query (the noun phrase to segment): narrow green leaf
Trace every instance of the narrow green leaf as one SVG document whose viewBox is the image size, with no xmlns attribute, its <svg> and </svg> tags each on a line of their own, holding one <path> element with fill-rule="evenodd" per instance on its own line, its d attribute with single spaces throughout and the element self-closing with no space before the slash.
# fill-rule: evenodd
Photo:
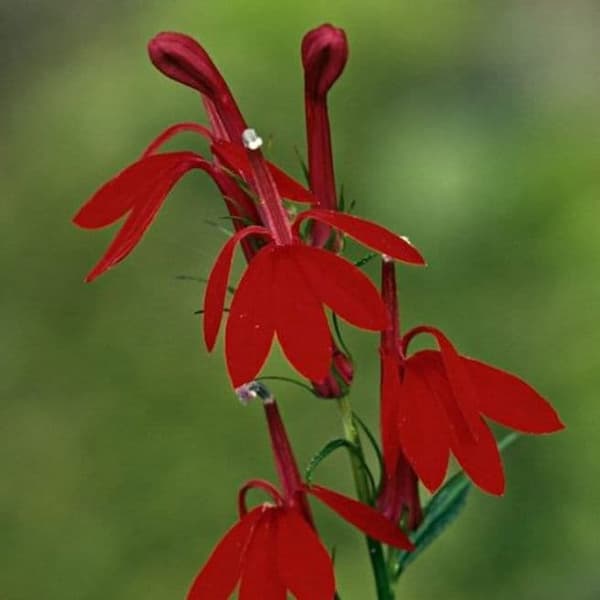
<svg viewBox="0 0 600 600">
<path fill-rule="evenodd" d="M 362 468 L 366 473 L 373 491 L 376 489 L 374 480 L 368 466 L 365 462 L 361 452 L 353 443 L 343 438 L 336 438 L 331 440 L 318 452 L 311 459 L 305 470 L 305 478 L 307 483 L 310 484 L 315 470 L 327 457 L 340 448 L 345 448 L 357 458 L 358 458 Z"/>
<path fill-rule="evenodd" d="M 358 415 L 355 411 L 353 414 L 354 418 L 361 428 L 367 437 L 376 455 L 379 467 L 380 477 L 380 483 L 378 487 L 381 485 L 381 478 L 383 475 L 384 470 L 382 453 L 374 435 L 373 434 L 362 419 Z"/>
<path fill-rule="evenodd" d="M 409 535 L 415 546 L 415 550 L 411 552 L 401 551 L 391 551 L 390 556 L 390 570 L 394 581 L 401 575 L 405 568 L 417 558 L 458 516 L 466 505 L 467 498 L 472 486 L 470 481 L 462 471 L 453 476 L 431 499 L 425 508 L 423 521 L 417 530 Z M 505 450 L 521 436 L 517 432 L 510 432 L 497 444 L 500 451 Z"/>
<path fill-rule="evenodd" d="M 307 186 L 310 186 L 310 179 L 309 170 L 307 165 L 302 155 L 301 154 L 299 149 L 295 145 L 294 150 L 302 170 L 304 178 L 306 182 Z"/>
</svg>

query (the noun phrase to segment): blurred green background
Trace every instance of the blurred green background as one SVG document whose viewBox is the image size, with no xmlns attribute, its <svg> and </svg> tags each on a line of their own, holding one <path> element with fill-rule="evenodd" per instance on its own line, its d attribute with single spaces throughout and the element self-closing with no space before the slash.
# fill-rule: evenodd
<svg viewBox="0 0 600 600">
<path fill-rule="evenodd" d="M 70 224 L 71 215 L 100 184 L 135 158 L 150 138 L 172 122 L 204 119 L 197 95 L 157 74 L 146 58 L 145 42 L 159 30 L 185 31 L 201 39 L 225 74 L 249 122 L 265 136 L 272 135 L 275 160 L 299 176 L 294 147 L 304 148 L 304 131 L 299 42 L 305 31 L 327 20 L 346 29 L 351 45 L 351 61 L 330 99 L 337 172 L 359 215 L 376 219 L 411 237 L 429 260 L 428 270 L 399 269 L 404 324 L 433 323 L 443 328 L 463 352 L 513 371 L 528 379 L 558 407 L 569 429 L 553 437 L 522 440 L 505 455 L 509 489 L 502 500 L 475 491 L 463 516 L 405 573 L 397 597 L 403 600 L 599 599 L 600 595 L 598 413 L 600 280 L 598 273 L 600 197 L 600 5 L 594 0 L 378 2 L 222 2 L 132 0 L 99 2 L 2 0 L 0 7 L 0 162 L 2 263 L 0 409 L 0 598 L 5 599 L 152 600 L 181 598 L 213 545 L 235 518 L 235 492 L 244 479 L 274 476 L 260 406 L 242 407 L 228 389 L 221 348 L 210 357 L 202 346 L 198 316 L 203 285 L 176 280 L 176 274 L 205 275 L 224 236 L 204 222 L 225 214 L 219 195 L 203 175 L 190 175 L 175 189 L 141 247 L 125 262 L 90 286 L 81 281 L 107 244 L 113 232 L 84 233 Z M 274 386 L 302 464 L 340 428 L 334 404 L 314 400 L 290 385 Z M 360 536 L 318 507 L 317 513 L 328 544 L 338 546 L 338 579 L 343 600 L 372 599 L 371 577 Z M 348 339 L 360 363 L 353 399 L 357 411 L 376 426 L 377 388 L 376 336 L 351 333 Z M 322 469 L 319 481 L 350 491 L 346 457 L 338 456 Z M 264 373 L 286 374 L 284 362 L 276 356 Z M 183 137 L 174 147 L 203 149 L 196 139 Z"/>
</svg>

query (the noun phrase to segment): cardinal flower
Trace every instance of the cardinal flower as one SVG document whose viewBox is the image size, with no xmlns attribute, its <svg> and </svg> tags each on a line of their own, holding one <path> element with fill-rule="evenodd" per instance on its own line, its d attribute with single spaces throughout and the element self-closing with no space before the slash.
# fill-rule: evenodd
<svg viewBox="0 0 600 600">
<path fill-rule="evenodd" d="M 504 492 L 505 481 L 502 463 L 495 439 L 486 421 L 488 419 L 523 433 L 536 434 L 552 433 L 564 427 L 557 413 L 543 397 L 519 377 L 476 360 L 459 354 L 447 336 L 435 327 L 421 326 L 408 331 L 394 346 L 382 347 L 382 415 L 383 443 L 391 469 L 402 451 L 425 486 L 432 492 L 440 487 L 447 471 L 449 457 L 451 452 L 474 483 L 490 494 L 500 495 Z M 423 350 L 408 356 L 409 348 L 415 337 L 422 334 L 432 336 L 437 345 L 438 350 Z M 395 287 L 384 285 L 384 293 L 395 294 Z M 396 301 L 389 302 L 389 295 L 385 303 L 391 308 Z"/>
<path fill-rule="evenodd" d="M 285 600 L 288 591 L 299 600 L 332 600 L 335 593 L 335 582 L 332 561 L 314 528 L 297 507 L 293 506 L 268 482 L 255 480 L 245 485 L 240 492 L 240 519 L 221 540 L 194 581 L 188 595 L 188 600 L 228 600 L 239 584 L 238 597 L 242 600 Z M 412 551 L 412 544 L 401 530 L 372 508 L 324 487 L 316 486 L 305 486 L 304 491 L 320 501 L 348 522 L 369 536 L 394 547 Z M 252 488 L 260 488 L 272 496 L 273 502 L 263 504 L 247 512 L 244 495 Z"/>
</svg>

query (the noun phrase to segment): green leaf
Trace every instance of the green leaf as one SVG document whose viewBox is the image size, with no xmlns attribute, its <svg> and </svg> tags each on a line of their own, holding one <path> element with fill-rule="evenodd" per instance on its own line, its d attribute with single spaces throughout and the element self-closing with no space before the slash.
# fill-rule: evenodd
<svg viewBox="0 0 600 600">
<path fill-rule="evenodd" d="M 431 499 L 425 508 L 423 523 L 409 536 L 415 545 L 415 550 L 411 552 L 403 551 L 394 551 L 390 553 L 390 570 L 394 581 L 400 576 L 406 567 L 416 559 L 459 515 L 465 506 L 469 492 L 472 488 L 472 484 L 462 471 L 452 477 Z M 512 443 L 520 437 L 518 433 L 511 432 L 498 443 L 498 449 L 502 451 L 509 447 Z"/>
<path fill-rule="evenodd" d="M 382 452 L 377 442 L 375 437 L 362 419 L 360 418 L 356 412 L 353 412 L 354 419 L 358 424 L 367 437 L 376 455 L 380 471 L 380 480 L 383 475 L 384 469 Z"/>
<path fill-rule="evenodd" d="M 362 468 L 367 475 L 373 492 L 376 489 L 374 480 L 368 466 L 365 462 L 361 452 L 353 443 L 343 438 L 335 438 L 327 443 L 322 449 L 313 456 L 305 470 L 305 479 L 308 484 L 312 483 L 312 479 L 314 471 L 320 464 L 324 460 L 331 454 L 340 448 L 345 448 L 357 458 L 359 459 Z"/>
<path fill-rule="evenodd" d="M 300 150 L 295 145 L 294 150 L 301 166 L 302 171 L 307 185 L 310 186 L 310 181 L 309 170 L 307 165 L 304 159 L 301 154 Z"/>
</svg>

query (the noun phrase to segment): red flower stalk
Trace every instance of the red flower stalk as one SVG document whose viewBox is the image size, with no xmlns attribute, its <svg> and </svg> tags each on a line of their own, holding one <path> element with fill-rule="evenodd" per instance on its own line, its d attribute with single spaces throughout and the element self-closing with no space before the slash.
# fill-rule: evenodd
<svg viewBox="0 0 600 600">
<path fill-rule="evenodd" d="M 421 325 L 396 340 L 397 351 L 393 353 L 382 352 L 382 366 L 383 372 L 382 399 L 383 444 L 391 464 L 403 452 L 412 467 L 426 487 L 432 492 L 438 489 L 444 480 L 451 452 L 475 484 L 488 493 L 500 495 L 504 492 L 505 482 L 501 458 L 493 435 L 484 418 L 524 433 L 539 434 L 555 432 L 564 427 L 553 407 L 530 386 L 518 377 L 473 359 L 460 355 L 446 336 L 439 329 Z M 420 350 L 407 358 L 407 351 L 412 340 L 419 334 L 429 334 L 436 340 L 439 350 Z M 387 298 L 389 309 L 393 308 L 395 301 Z"/>
<path fill-rule="evenodd" d="M 344 30 L 325 24 L 307 33 L 303 38 L 301 52 L 305 78 L 305 107 L 310 187 L 317 198 L 318 207 L 333 210 L 337 209 L 337 196 L 334 173 L 329 120 L 327 106 L 327 93 L 342 73 L 348 58 L 348 46 Z M 315 223 L 311 232 L 312 243 L 320 248 L 326 244 L 331 230 L 325 223 Z M 335 251 L 339 248 L 339 238 L 332 244 Z"/>
<path fill-rule="evenodd" d="M 240 519 L 221 540 L 194 581 L 188 595 L 188 600 L 228 600 L 239 584 L 239 600 L 284 600 L 288 591 L 299 600 L 332 600 L 335 593 L 335 581 L 332 561 L 314 529 L 306 495 L 310 494 L 322 502 L 345 520 L 370 536 L 394 547 L 412 551 L 413 545 L 401 530 L 370 507 L 326 488 L 302 484 L 288 438 L 273 397 L 262 384 L 254 382 L 238 390 L 243 401 L 259 397 L 263 400 L 283 494 L 266 481 L 254 480 L 246 483 L 239 492 L 238 501 Z M 273 501 L 247 511 L 246 496 L 250 489 L 259 489 L 268 493 Z"/>
</svg>

